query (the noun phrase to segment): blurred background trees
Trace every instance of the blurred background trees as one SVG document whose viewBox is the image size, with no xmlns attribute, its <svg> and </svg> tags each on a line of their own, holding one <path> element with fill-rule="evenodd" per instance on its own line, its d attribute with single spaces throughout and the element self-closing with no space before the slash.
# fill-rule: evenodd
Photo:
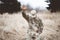
<svg viewBox="0 0 60 40">
<path fill-rule="evenodd" d="M 48 2 L 50 2 L 49 7 L 46 8 L 52 12 L 60 11 L 60 7 L 59 3 L 60 5 L 60 0 L 47 0 L 46 2 L 50 1 Z"/>
<path fill-rule="evenodd" d="M 20 2 L 19 2 L 16 0 L 0 0 L 0 1 L 4 3 L 2 5 L 0 2 L 0 13 L 6 13 L 6 12 L 10 13 L 17 12 L 21 10 L 20 6 L 21 6 Z"/>
</svg>

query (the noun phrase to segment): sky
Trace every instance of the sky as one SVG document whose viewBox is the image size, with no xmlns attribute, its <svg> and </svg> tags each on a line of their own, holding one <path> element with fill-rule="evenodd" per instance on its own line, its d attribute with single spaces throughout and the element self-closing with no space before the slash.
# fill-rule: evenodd
<svg viewBox="0 0 60 40">
<path fill-rule="evenodd" d="M 25 5 L 29 4 L 32 8 L 35 8 L 40 7 L 40 9 L 47 9 L 45 8 L 49 6 L 46 4 L 50 4 L 45 2 L 47 0 L 19 0 L 17 1 L 21 2 L 22 6 L 24 4 Z"/>
</svg>

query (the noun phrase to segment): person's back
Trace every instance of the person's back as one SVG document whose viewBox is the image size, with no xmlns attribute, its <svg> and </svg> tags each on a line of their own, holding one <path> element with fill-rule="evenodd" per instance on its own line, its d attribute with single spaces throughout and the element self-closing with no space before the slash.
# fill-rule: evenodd
<svg viewBox="0 0 60 40">
<path fill-rule="evenodd" d="M 43 24 L 41 19 L 38 18 L 35 11 L 31 11 L 31 13 L 28 13 L 28 16 L 27 13 L 23 12 L 22 14 L 24 18 L 28 21 L 29 25 L 29 30 L 30 40 L 35 40 L 37 37 L 38 36 L 42 33 L 43 28 Z M 37 34 L 39 35 L 36 35 Z"/>
</svg>

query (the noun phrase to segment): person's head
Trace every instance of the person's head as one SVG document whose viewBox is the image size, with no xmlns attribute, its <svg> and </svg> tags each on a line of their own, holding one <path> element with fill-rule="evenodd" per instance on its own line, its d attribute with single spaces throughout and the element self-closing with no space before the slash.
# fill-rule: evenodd
<svg viewBox="0 0 60 40">
<path fill-rule="evenodd" d="M 26 11 L 27 9 L 26 5 L 22 5 L 21 7 L 22 11 Z"/>
<path fill-rule="evenodd" d="M 0 0 L 0 14 L 3 13 L 1 14 L 6 13 L 12 13 L 10 14 L 21 11 L 21 7 L 19 6 L 21 6 L 20 2 L 19 2 L 16 0 Z"/>
</svg>

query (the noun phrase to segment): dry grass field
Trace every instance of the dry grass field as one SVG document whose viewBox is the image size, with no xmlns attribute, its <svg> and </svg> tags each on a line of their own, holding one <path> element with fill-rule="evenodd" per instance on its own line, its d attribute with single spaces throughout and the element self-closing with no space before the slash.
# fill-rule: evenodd
<svg viewBox="0 0 60 40">
<path fill-rule="evenodd" d="M 30 40 L 28 36 L 30 35 L 26 32 L 29 30 L 29 26 L 27 21 L 23 18 L 22 14 L 17 13 L 19 14 L 7 14 L 7 13 L 3 15 L 0 15 L 0 40 L 26 40 Z M 40 12 L 38 14 L 37 12 L 38 19 L 39 17 L 42 21 L 44 26 L 42 33 L 38 36 L 40 37 L 36 37 L 38 38 L 34 40 L 60 40 L 60 13 L 59 12 L 55 13 L 45 12 Z M 26 38 L 27 38 L 28 39 L 26 39 Z"/>
<path fill-rule="evenodd" d="M 42 19 L 44 26 L 43 31 L 40 35 L 40 38 L 38 39 L 43 40 L 60 40 L 60 13 L 59 12 L 53 13 L 47 12 L 43 12 L 45 13 L 39 13 L 38 16 L 41 20 Z"/>
</svg>

